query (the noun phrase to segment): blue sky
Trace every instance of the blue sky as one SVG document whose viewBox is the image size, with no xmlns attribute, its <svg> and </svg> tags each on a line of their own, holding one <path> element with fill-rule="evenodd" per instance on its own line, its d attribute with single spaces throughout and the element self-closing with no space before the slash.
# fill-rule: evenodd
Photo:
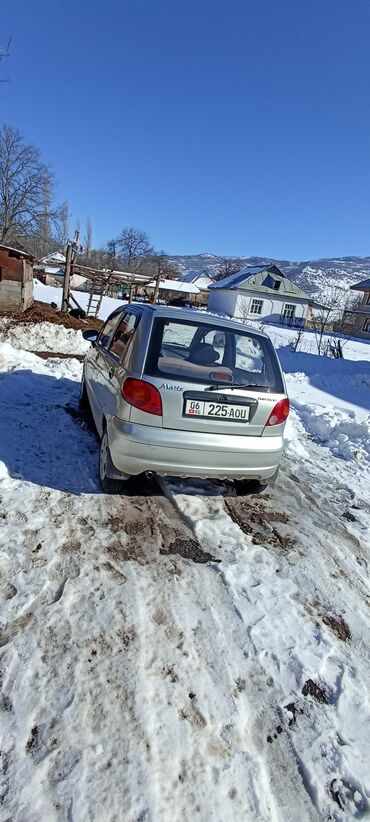
<svg viewBox="0 0 370 822">
<path fill-rule="evenodd" d="M 0 63 L 0 78 L 9 75 L 10 83 L 0 86 L 0 121 L 18 127 L 27 139 L 37 145 L 56 173 L 59 201 L 68 198 L 74 221 L 79 218 L 83 229 L 88 214 L 92 219 L 95 245 L 115 236 L 124 225 L 135 225 L 147 231 L 156 247 L 172 254 L 211 252 L 224 255 L 261 255 L 300 260 L 325 256 L 370 255 L 370 0 L 88 0 L 2 0 L 0 46 L 12 35 L 11 57 Z"/>
</svg>

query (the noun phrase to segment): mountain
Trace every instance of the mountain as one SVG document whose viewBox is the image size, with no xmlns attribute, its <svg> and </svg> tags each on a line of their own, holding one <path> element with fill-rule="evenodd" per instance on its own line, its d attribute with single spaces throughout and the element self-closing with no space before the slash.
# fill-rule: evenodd
<svg viewBox="0 0 370 822">
<path fill-rule="evenodd" d="M 323 298 L 330 289 L 338 286 L 346 290 L 351 285 L 370 276 L 370 257 L 348 257 L 313 260 L 300 262 L 259 257 L 249 257 L 227 258 L 208 253 L 202 253 L 198 255 L 178 255 L 169 257 L 170 261 L 178 266 L 184 274 L 189 272 L 200 273 L 207 272 L 211 277 L 215 275 L 225 259 L 236 260 L 241 268 L 251 265 L 257 265 L 263 263 L 274 263 L 292 280 L 302 289 L 312 295 L 317 299 Z"/>
</svg>

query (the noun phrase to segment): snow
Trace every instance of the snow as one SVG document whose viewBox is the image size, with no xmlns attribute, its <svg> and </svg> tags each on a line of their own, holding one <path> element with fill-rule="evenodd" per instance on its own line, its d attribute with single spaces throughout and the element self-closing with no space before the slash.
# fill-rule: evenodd
<svg viewBox="0 0 370 822">
<path fill-rule="evenodd" d="M 292 343 L 297 339 L 297 330 L 275 325 L 258 323 L 263 326 L 262 330 L 272 339 L 274 346 L 278 349 L 284 348 L 291 353 L 291 359 L 290 364 L 297 363 L 297 358 L 296 353 L 291 350 Z M 370 341 L 352 338 L 342 340 L 343 355 L 345 360 L 362 360 L 366 362 L 370 362 Z M 317 355 L 317 342 L 314 330 L 305 330 L 300 341 L 297 354 L 307 353 Z M 315 358 L 316 367 L 325 370 L 329 367 L 322 363 L 326 363 L 326 358 Z M 331 334 L 324 334 L 322 350 L 325 350 L 325 343 L 333 338 Z"/>
<path fill-rule="evenodd" d="M 41 285 L 34 285 L 34 299 L 38 301 L 49 303 L 54 302 L 60 309 L 62 297 L 62 290 L 57 287 Z M 128 301 L 104 296 L 98 314 L 99 319 L 104 320 L 118 307 L 123 307 Z M 175 280 L 166 280 L 161 283 L 161 289 L 188 293 L 199 293 L 199 289 L 194 284 L 188 284 Z M 89 298 L 89 293 L 85 292 L 72 290 L 72 294 L 82 309 L 87 310 Z M 156 283 L 153 282 L 148 285 L 153 288 Z"/>
<path fill-rule="evenodd" d="M 82 365 L 75 358 L 42 360 L 22 347 L 41 346 L 43 350 L 76 353 L 82 343 L 80 333 L 43 323 L 36 329 L 18 326 L 0 341 L 0 589 L 1 609 L 0 786 L 5 818 L 30 822 L 103 820 L 108 822 L 137 821 L 294 822 L 298 819 L 344 821 L 368 817 L 370 805 L 370 577 L 370 510 L 369 503 L 370 345 L 355 340 L 347 344 L 344 361 L 316 356 L 311 334 L 305 334 L 296 353 L 288 346 L 296 334 L 284 329 L 268 329 L 285 369 L 292 409 L 286 430 L 286 450 L 277 484 L 261 497 L 234 498 L 227 485 L 193 480 L 167 480 L 160 483 L 165 495 L 140 493 L 119 497 L 101 494 L 97 477 L 98 441 L 76 411 Z M 199 565 L 170 551 L 185 529 L 218 561 Z M 322 703 L 312 694 L 321 687 Z"/>
<path fill-rule="evenodd" d="M 323 411 L 318 407 L 311 408 L 302 406 L 300 410 L 300 417 L 307 431 L 322 443 L 328 446 L 335 455 L 347 459 L 356 459 L 360 462 L 364 460 L 370 460 L 370 415 L 361 422 L 356 422 L 355 412 L 346 413 L 334 408 Z M 295 409 L 299 407 L 296 402 Z"/>
<path fill-rule="evenodd" d="M 38 301 L 44 302 L 49 304 L 54 301 L 60 309 L 62 298 L 62 289 L 57 287 L 48 286 L 41 284 L 34 286 L 34 299 Z M 116 308 L 124 306 L 127 301 L 104 296 L 101 305 L 98 316 L 100 320 L 105 320 Z M 82 309 L 87 310 L 89 295 L 87 292 L 77 291 L 72 290 L 72 294 Z"/>
<path fill-rule="evenodd" d="M 77 355 L 86 354 L 91 344 L 84 339 L 81 331 L 76 331 L 72 329 L 68 329 L 61 325 L 57 325 L 47 322 L 38 323 L 37 325 L 29 324 L 21 325 L 23 324 L 11 325 L 3 317 L 0 321 L 0 342 L 6 341 L 16 348 L 25 349 L 29 351 L 46 351 Z"/>
<path fill-rule="evenodd" d="M 200 294 L 200 290 L 195 284 L 191 283 L 187 283 L 182 281 L 176 280 L 171 280 L 165 279 L 160 281 L 160 290 L 165 290 L 170 291 L 196 294 Z M 157 287 L 156 286 L 155 280 L 149 283 L 148 287 L 153 288 Z"/>
</svg>

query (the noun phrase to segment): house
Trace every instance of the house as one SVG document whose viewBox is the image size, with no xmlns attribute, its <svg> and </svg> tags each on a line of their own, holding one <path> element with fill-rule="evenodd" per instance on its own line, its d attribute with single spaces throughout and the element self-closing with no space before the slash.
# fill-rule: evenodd
<svg viewBox="0 0 370 822">
<path fill-rule="evenodd" d="M 0 310 L 24 311 L 32 305 L 34 300 L 33 295 L 33 269 L 34 257 L 25 251 L 2 245 L 0 245 Z"/>
<path fill-rule="evenodd" d="M 259 320 L 264 323 L 273 323 L 296 327 L 304 327 L 312 307 L 321 307 L 308 295 L 282 273 L 275 264 L 261 264 L 254 266 L 249 266 L 214 283 L 209 286 L 208 309 L 214 312 L 225 314 L 231 317 L 248 321 L 254 321 Z"/>
<path fill-rule="evenodd" d="M 182 275 L 181 280 L 182 282 L 190 284 L 196 286 L 200 293 L 199 293 L 195 299 L 196 303 L 205 305 L 207 301 L 208 291 L 209 286 L 215 281 L 208 275 L 207 271 L 200 272 L 196 272 L 192 271 Z"/>
<path fill-rule="evenodd" d="M 50 254 L 40 259 L 34 266 L 34 272 L 37 279 L 47 285 L 54 284 L 56 275 L 63 275 L 66 259 L 65 255 L 58 251 Z"/>
<path fill-rule="evenodd" d="M 191 300 L 200 293 L 198 287 L 192 283 L 189 283 L 177 280 L 160 279 L 158 295 L 167 301 L 181 297 L 190 301 Z M 157 288 L 157 284 L 154 280 L 145 286 L 144 291 L 153 291 Z"/>
<path fill-rule="evenodd" d="M 36 278 L 46 285 L 54 285 L 58 282 L 62 286 L 64 279 L 66 257 L 63 253 L 56 251 L 40 259 L 36 265 L 34 265 L 34 271 Z M 86 278 L 78 274 L 72 274 L 70 280 L 70 287 L 76 289 L 83 287 L 86 282 Z"/>
<path fill-rule="evenodd" d="M 185 274 L 181 277 L 181 281 L 184 282 L 193 284 L 201 291 L 207 291 L 209 287 L 214 281 L 208 274 L 205 270 L 202 272 L 189 272 Z"/>
<path fill-rule="evenodd" d="M 353 315 L 354 323 L 354 334 L 359 337 L 367 339 L 370 339 L 370 277 L 369 279 L 362 281 L 351 286 L 350 289 L 353 290 L 363 292 L 363 300 L 357 308 L 351 309 L 350 313 Z"/>
</svg>

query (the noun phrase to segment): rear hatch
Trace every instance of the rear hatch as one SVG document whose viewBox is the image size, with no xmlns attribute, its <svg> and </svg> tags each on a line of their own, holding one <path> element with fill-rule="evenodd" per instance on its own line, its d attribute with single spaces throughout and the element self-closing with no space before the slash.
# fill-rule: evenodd
<svg viewBox="0 0 370 822">
<path fill-rule="evenodd" d="M 270 339 L 240 325 L 237 329 L 225 325 L 205 323 L 200 313 L 199 320 L 189 320 L 156 318 L 143 377 L 156 386 L 160 393 L 162 402 L 162 424 L 164 428 L 207 434 L 258 436 L 262 434 L 274 406 L 284 395 L 284 386 L 281 371 Z M 136 419 L 135 412 L 131 419 Z"/>
</svg>

